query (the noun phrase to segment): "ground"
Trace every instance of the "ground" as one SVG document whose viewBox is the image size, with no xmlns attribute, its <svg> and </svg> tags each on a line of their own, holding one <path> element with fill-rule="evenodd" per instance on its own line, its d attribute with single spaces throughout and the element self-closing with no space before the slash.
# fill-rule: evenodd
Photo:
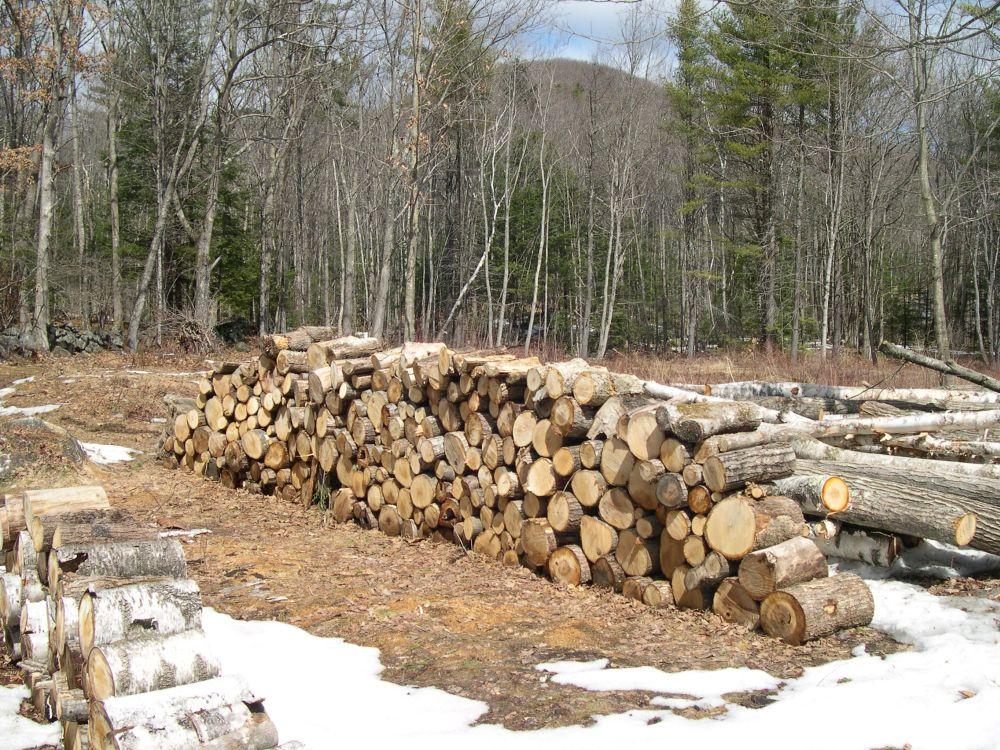
<svg viewBox="0 0 1000 750">
<path fill-rule="evenodd" d="M 104 354 L 0 365 L 0 387 L 34 375 L 2 399 L 3 407 L 62 404 L 40 418 L 67 429 L 81 441 L 124 446 L 144 452 L 133 461 L 102 466 L 69 457 L 58 435 L 26 426 L 0 430 L 0 453 L 36 445 L 38 459 L 10 469 L 0 490 L 96 481 L 104 485 L 113 503 L 132 510 L 139 519 L 188 529 L 207 528 L 212 532 L 188 540 L 189 573 L 202 586 L 205 604 L 241 620 L 282 620 L 321 636 L 333 636 L 381 650 L 385 678 L 398 683 L 436 687 L 490 704 L 480 721 L 518 729 L 585 724 L 595 716 L 648 705 L 649 693 L 597 692 L 540 681 L 535 665 L 543 662 L 608 658 L 613 666 L 652 666 L 668 671 L 744 666 L 761 669 L 783 679 L 798 677 L 804 668 L 847 657 L 862 642 L 872 654 L 892 653 L 907 648 L 870 627 L 848 631 L 795 648 L 727 624 L 710 613 L 674 610 L 656 611 L 617 596 L 590 589 L 561 588 L 522 569 L 510 569 L 468 554 L 455 546 L 390 538 L 352 525 L 328 525 L 324 513 L 241 491 L 230 491 L 209 480 L 162 467 L 154 453 L 164 411 L 161 399 L 166 392 L 194 393 L 194 372 L 205 367 L 204 360 L 181 356 L 130 356 Z M 997 581 L 960 579 L 937 585 L 933 593 L 1000 597 Z M 700 363 L 697 373 L 718 372 L 718 379 L 752 377 L 752 367 L 730 363 Z M 662 379 L 693 380 L 691 367 L 682 361 Z M 767 704 L 767 694 L 747 693 L 734 701 L 750 707 Z M 922 373 L 904 380 L 897 375 L 893 385 L 930 385 Z M 871 382 L 889 375 L 893 368 L 856 377 Z M 13 671 L 5 671 L 0 683 L 16 681 Z M 700 709 L 677 709 L 689 716 Z"/>
</svg>

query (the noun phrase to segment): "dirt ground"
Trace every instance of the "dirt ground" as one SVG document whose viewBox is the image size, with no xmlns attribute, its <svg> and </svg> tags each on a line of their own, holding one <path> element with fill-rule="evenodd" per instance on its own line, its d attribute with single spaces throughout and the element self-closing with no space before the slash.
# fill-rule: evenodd
<svg viewBox="0 0 1000 750">
<path fill-rule="evenodd" d="M 592 716 L 648 706 L 649 693 L 592 692 L 542 681 L 534 666 L 542 661 L 607 658 L 613 666 L 654 666 L 668 671 L 743 666 L 762 669 L 782 678 L 796 677 L 806 667 L 845 657 L 861 642 L 875 655 L 904 649 L 881 632 L 866 628 L 849 631 L 796 648 L 725 623 L 711 613 L 675 610 L 655 611 L 615 595 L 591 589 L 561 588 L 523 569 L 505 568 L 449 545 L 393 539 L 349 524 L 330 526 L 321 511 L 292 506 L 274 498 L 227 490 L 209 480 L 162 467 L 153 453 L 163 415 L 162 396 L 168 392 L 194 393 L 194 372 L 205 367 L 203 360 L 182 356 L 132 357 L 105 354 L 0 365 L 0 386 L 34 375 L 3 400 L 3 406 L 63 405 L 41 418 L 68 430 L 81 441 L 119 445 L 144 451 L 135 461 L 102 466 L 68 457 L 56 437 L 25 434 L 23 428 L 0 427 L 0 453 L 34 444 L 37 458 L 13 469 L 0 491 L 87 481 L 103 483 L 113 503 L 130 509 L 138 518 L 180 528 L 206 528 L 213 532 L 188 540 L 189 571 L 202 587 L 206 604 L 239 619 L 285 620 L 312 633 L 379 648 L 388 681 L 439 688 L 490 704 L 481 721 L 521 729 L 587 723 Z M 770 701 L 765 694 L 744 694 L 734 700 L 754 708 Z M 941 594 L 969 588 L 958 583 L 942 587 Z M 0 681 L 13 681 L 11 672 L 5 672 Z"/>
</svg>

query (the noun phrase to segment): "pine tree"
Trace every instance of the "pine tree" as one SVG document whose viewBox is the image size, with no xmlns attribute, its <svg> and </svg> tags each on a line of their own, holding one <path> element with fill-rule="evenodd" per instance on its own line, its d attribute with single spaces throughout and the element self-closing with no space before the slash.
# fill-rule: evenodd
<svg viewBox="0 0 1000 750">
<path fill-rule="evenodd" d="M 679 213 L 682 233 L 683 255 L 681 274 L 681 301 L 682 327 L 686 332 L 688 357 L 695 354 L 699 308 L 699 292 L 704 280 L 701 271 L 701 256 L 708 252 L 704 247 L 696 248 L 699 224 L 706 206 L 706 160 L 710 135 L 704 122 L 711 72 L 701 8 L 696 0 L 683 0 L 668 28 L 668 37 L 677 49 L 677 67 L 674 79 L 667 85 L 667 94 L 682 146 L 682 202 Z"/>
<path fill-rule="evenodd" d="M 742 248 L 748 271 L 756 277 L 746 288 L 757 290 L 757 319 L 760 345 L 770 353 L 778 342 L 779 331 L 777 289 L 779 251 L 777 199 L 779 153 L 785 116 L 792 92 L 794 58 L 788 47 L 788 20 L 793 7 L 781 0 L 765 0 L 753 3 L 734 3 L 715 19 L 715 27 L 709 37 L 712 53 L 718 63 L 714 108 L 730 170 L 728 185 L 737 192 L 738 198 L 733 204 L 744 226 L 733 228 L 737 247 Z"/>
</svg>

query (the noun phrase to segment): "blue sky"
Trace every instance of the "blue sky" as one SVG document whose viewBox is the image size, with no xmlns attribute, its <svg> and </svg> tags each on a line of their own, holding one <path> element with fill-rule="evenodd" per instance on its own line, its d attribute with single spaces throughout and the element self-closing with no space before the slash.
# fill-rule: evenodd
<svg viewBox="0 0 1000 750">
<path fill-rule="evenodd" d="M 622 24 L 630 13 L 638 12 L 646 18 L 643 31 L 652 34 L 662 29 L 666 13 L 675 6 L 674 0 L 640 0 L 633 2 L 563 0 L 554 4 L 552 19 L 540 36 L 540 40 L 546 48 L 546 56 L 591 60 L 596 50 L 603 46 L 611 46 L 622 37 Z"/>
</svg>

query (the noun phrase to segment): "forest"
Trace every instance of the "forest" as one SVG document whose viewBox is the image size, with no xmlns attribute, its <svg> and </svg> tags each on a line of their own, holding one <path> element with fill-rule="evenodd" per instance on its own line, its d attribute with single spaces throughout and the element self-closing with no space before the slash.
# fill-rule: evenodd
<svg viewBox="0 0 1000 750">
<path fill-rule="evenodd" d="M 5 0 L 0 9 L 0 324 L 43 350 L 53 321 L 120 332 L 130 349 L 178 339 L 206 341 L 216 329 L 250 336 L 312 323 L 389 339 L 426 340 L 445 337 L 456 345 L 513 346 L 600 358 L 613 351 L 694 354 L 723 347 L 789 352 L 856 350 L 872 357 L 881 340 L 934 350 L 942 360 L 960 352 L 994 363 L 1000 355 L 1000 77 L 1000 2 L 919 0 L 779 0 L 624 4 L 618 38 L 600 40 L 590 61 L 558 58 L 551 30 L 558 27 L 563 4 L 546 0 Z"/>
</svg>

